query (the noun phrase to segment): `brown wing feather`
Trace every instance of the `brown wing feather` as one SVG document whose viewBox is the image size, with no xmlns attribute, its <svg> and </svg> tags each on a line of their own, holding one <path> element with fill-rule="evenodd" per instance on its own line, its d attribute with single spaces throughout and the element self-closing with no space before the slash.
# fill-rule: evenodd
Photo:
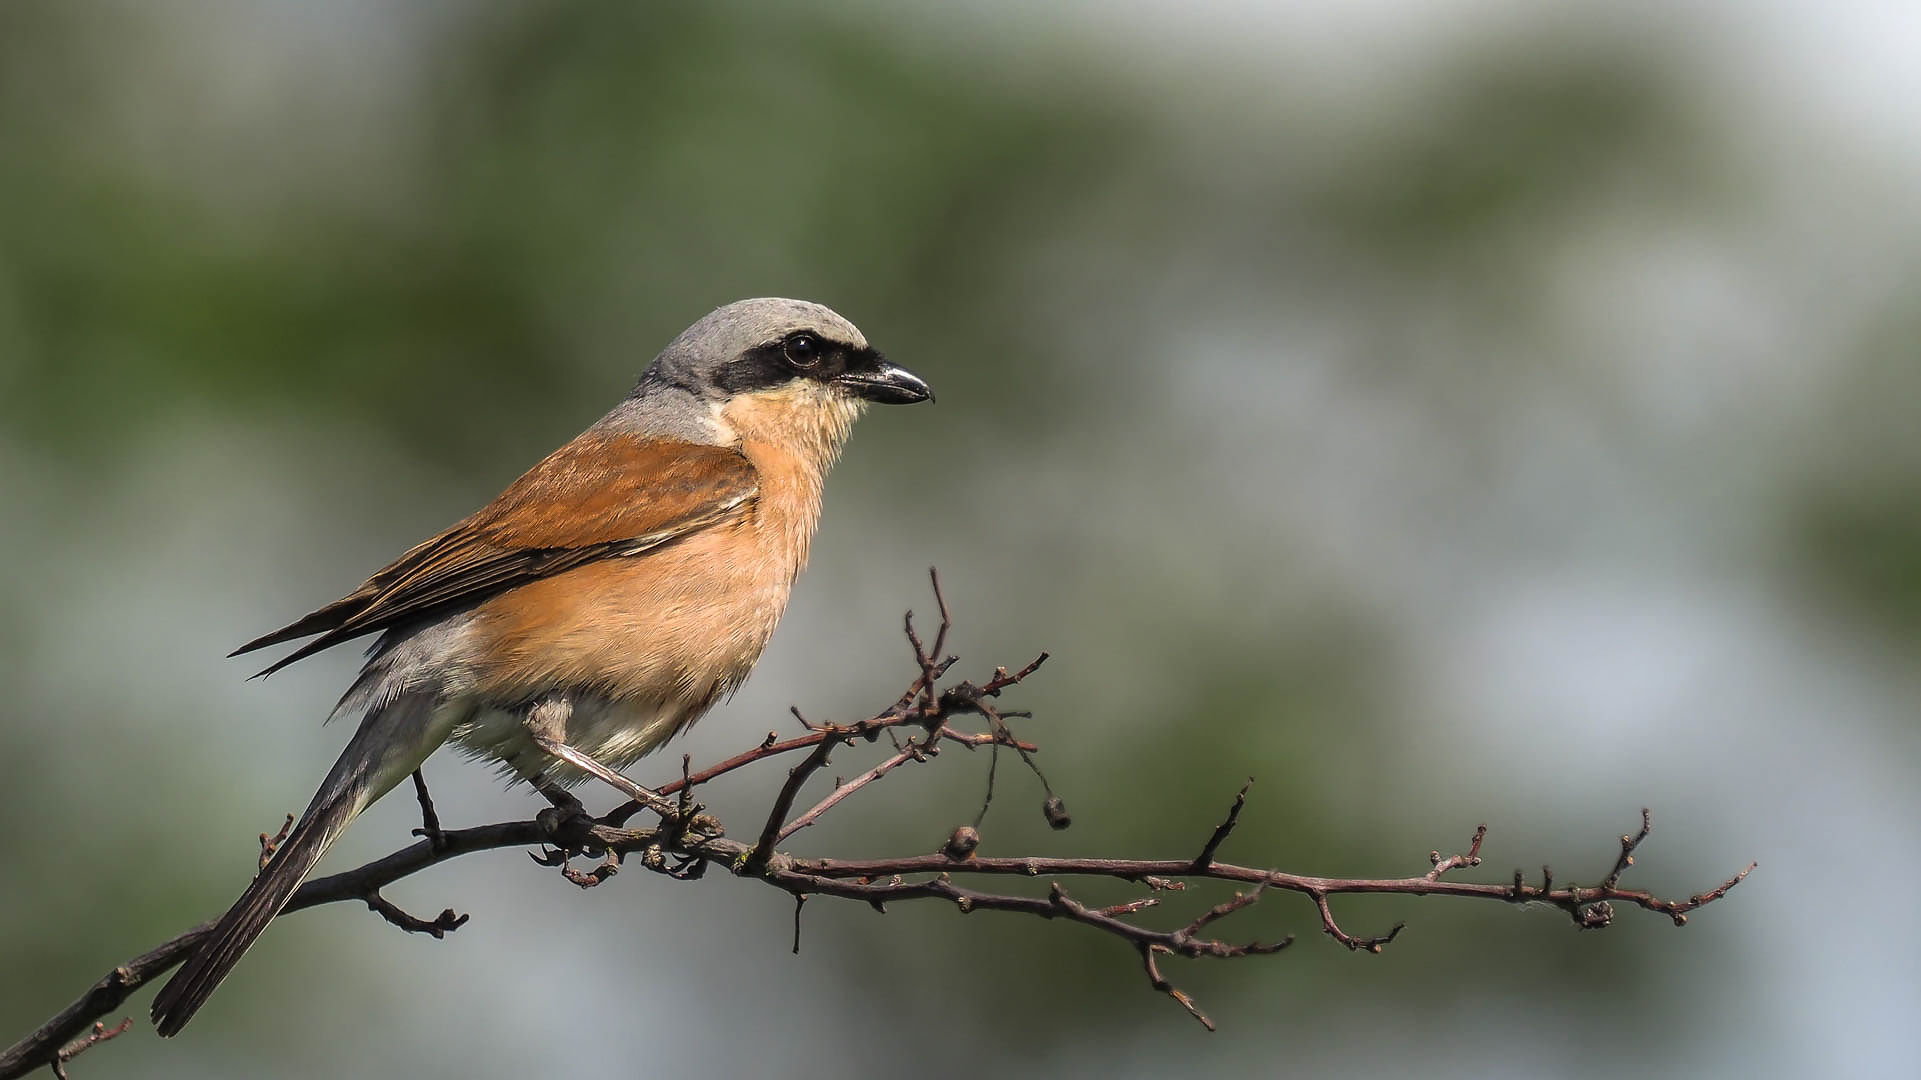
<svg viewBox="0 0 1921 1080">
<path fill-rule="evenodd" d="M 601 558 L 633 556 L 739 513 L 758 491 L 754 467 L 735 449 L 629 436 L 587 434 L 560 448 L 517 480 L 485 508 L 402 555 L 346 597 L 238 648 L 233 655 L 300 638 L 321 635 L 260 673 L 266 675 L 335 644 L 509 589 Z"/>
</svg>

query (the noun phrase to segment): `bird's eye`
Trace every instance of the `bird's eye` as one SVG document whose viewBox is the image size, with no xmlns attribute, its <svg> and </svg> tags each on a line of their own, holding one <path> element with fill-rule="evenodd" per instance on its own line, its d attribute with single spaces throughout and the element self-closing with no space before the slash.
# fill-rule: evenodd
<svg viewBox="0 0 1921 1080">
<path fill-rule="evenodd" d="M 818 363 L 824 350 L 819 339 L 813 334 L 806 332 L 799 332 L 787 337 L 783 344 L 783 352 L 787 361 L 796 368 L 810 368 Z"/>
</svg>

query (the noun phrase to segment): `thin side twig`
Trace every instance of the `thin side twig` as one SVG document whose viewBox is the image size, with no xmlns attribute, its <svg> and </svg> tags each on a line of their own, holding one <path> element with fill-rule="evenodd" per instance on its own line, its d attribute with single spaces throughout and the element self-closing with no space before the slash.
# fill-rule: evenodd
<svg viewBox="0 0 1921 1080">
<path fill-rule="evenodd" d="M 67 1063 L 94 1046 L 111 1040 L 129 1031 L 133 1022 L 131 1016 L 123 1019 L 115 1027 L 109 1028 L 102 1022 L 96 1022 L 89 1033 L 61 1047 L 50 1064 L 53 1072 L 60 1080 L 68 1080 Z"/>
<path fill-rule="evenodd" d="M 1245 806 L 1247 795 L 1254 781 L 1251 776 L 1237 794 L 1225 818 L 1215 829 L 1193 862 L 1194 870 L 1203 871 L 1212 864 L 1219 849 L 1237 825 L 1240 814 Z"/>
</svg>

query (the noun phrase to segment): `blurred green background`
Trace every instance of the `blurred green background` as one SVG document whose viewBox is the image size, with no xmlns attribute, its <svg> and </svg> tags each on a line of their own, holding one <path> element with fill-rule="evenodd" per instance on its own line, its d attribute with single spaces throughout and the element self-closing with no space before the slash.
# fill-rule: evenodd
<svg viewBox="0 0 1921 1080">
<path fill-rule="evenodd" d="M 1356 933 L 1411 923 L 1382 957 L 1341 951 L 1299 898 L 1276 897 L 1227 925 L 1243 936 L 1302 935 L 1288 954 L 1170 971 L 1222 1025 L 1213 1037 L 1144 985 L 1132 954 L 1086 930 L 948 910 L 811 904 L 798 958 L 782 896 L 720 875 L 685 886 L 633 872 L 585 895 L 510 852 L 461 860 L 390 891 L 423 915 L 453 905 L 474 920 L 443 943 L 404 935 L 343 904 L 278 924 L 184 1038 L 160 1046 L 147 1027 L 75 1064 L 84 1077 L 151 1076 L 1119 1076 L 1876 1076 L 1903 1071 L 1921 990 L 1916 644 L 1921 644 L 1921 19 L 1898 4 L 1613 3 L 1581 15 L 1513 0 L 1064 5 L 289 3 L 8 3 L 0 16 L 0 810 L 0 1042 L 22 1035 L 115 962 L 225 907 L 250 875 L 255 834 L 303 804 L 347 732 L 318 725 L 357 662 L 345 649 L 255 684 L 229 647 L 340 594 L 401 549 L 465 513 L 606 409 L 674 332 L 723 301 L 773 293 L 829 302 L 940 390 L 939 405 L 870 416 L 833 481 L 815 559 L 757 676 L 678 749 L 714 758 L 792 720 L 869 714 L 911 676 L 897 621 L 942 567 L 969 675 L 1049 649 L 1057 659 L 1014 698 L 1077 825 L 1049 834 L 1030 784 L 1005 768 L 985 852 L 1191 854 L 1248 774 L 1259 780 L 1228 857 L 1320 874 L 1412 874 L 1489 822 L 1487 879 L 1551 860 L 1562 878 L 1596 879 L 1643 804 L 1657 826 L 1631 881 L 1685 895 L 1758 858 L 1758 875 L 1683 931 L 1645 914 L 1583 936 L 1558 914 L 1436 900 L 1348 900 L 1337 909 Z M 987 762 L 956 752 L 865 794 L 794 847 L 846 855 L 928 851 L 973 810 Z M 450 825 L 525 816 L 534 805 L 475 766 L 437 757 L 427 769 Z M 401 798 L 365 817 L 326 865 L 341 868 L 404 843 L 415 811 Z M 751 821 L 777 774 L 708 792 L 718 811 Z"/>
</svg>

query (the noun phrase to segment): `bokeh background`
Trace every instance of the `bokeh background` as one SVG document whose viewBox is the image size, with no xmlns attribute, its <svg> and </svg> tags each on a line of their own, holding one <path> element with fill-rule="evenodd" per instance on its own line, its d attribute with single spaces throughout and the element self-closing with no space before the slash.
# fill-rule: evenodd
<svg viewBox="0 0 1921 1080">
<path fill-rule="evenodd" d="M 184 1038 L 161 1046 L 147 1027 L 75 1064 L 84 1076 L 855 1076 L 1882 1076 L 1908 1069 L 1921 994 L 1917 667 L 1921 620 L 1921 9 L 1901 3 L 1771 4 L 1710 0 L 1543 6 L 1515 0 L 1091 4 L 120 4 L 42 1 L 0 7 L 0 1040 L 22 1035 L 115 962 L 225 907 L 250 875 L 255 833 L 301 805 L 348 733 L 318 724 L 357 662 L 341 649 L 259 684 L 227 648 L 338 595 L 398 551 L 471 509 L 610 405 L 673 332 L 725 300 L 774 293 L 828 301 L 939 388 L 939 405 L 870 415 L 834 480 L 814 563 L 755 679 L 681 746 L 712 758 L 808 715 L 852 719 L 888 702 L 911 673 L 897 623 L 942 567 L 966 674 L 1055 652 L 1016 704 L 1077 824 L 1049 834 L 1031 784 L 1006 768 L 985 851 L 1177 855 L 1194 851 L 1245 776 L 1259 781 L 1230 857 L 1314 873 L 1400 875 L 1490 822 L 1488 880 L 1551 861 L 1562 878 L 1595 879 L 1644 804 L 1657 826 L 1631 881 L 1685 895 L 1758 858 L 1757 876 L 1684 930 L 1630 911 L 1607 933 L 1577 934 L 1559 914 L 1439 900 L 1347 900 L 1337 910 L 1357 933 L 1412 924 L 1385 956 L 1352 956 L 1321 935 L 1309 904 L 1281 896 L 1236 919 L 1245 936 L 1302 935 L 1283 956 L 1173 970 L 1223 1028 L 1213 1037 L 1145 986 L 1130 952 L 1086 930 L 941 909 L 812 904 L 798 958 L 783 896 L 721 875 L 683 886 L 635 872 L 586 894 L 509 852 L 457 861 L 391 891 L 422 914 L 453 905 L 474 921 L 444 942 L 406 936 L 343 904 L 278 924 Z M 987 761 L 955 752 L 862 795 L 796 849 L 847 855 L 928 851 L 974 809 Z M 535 805 L 475 766 L 437 757 L 427 771 L 450 825 L 524 816 Z M 326 865 L 344 867 L 404 843 L 415 810 L 401 798 L 363 819 Z M 778 778 L 770 772 L 707 794 L 744 822 Z"/>
</svg>

